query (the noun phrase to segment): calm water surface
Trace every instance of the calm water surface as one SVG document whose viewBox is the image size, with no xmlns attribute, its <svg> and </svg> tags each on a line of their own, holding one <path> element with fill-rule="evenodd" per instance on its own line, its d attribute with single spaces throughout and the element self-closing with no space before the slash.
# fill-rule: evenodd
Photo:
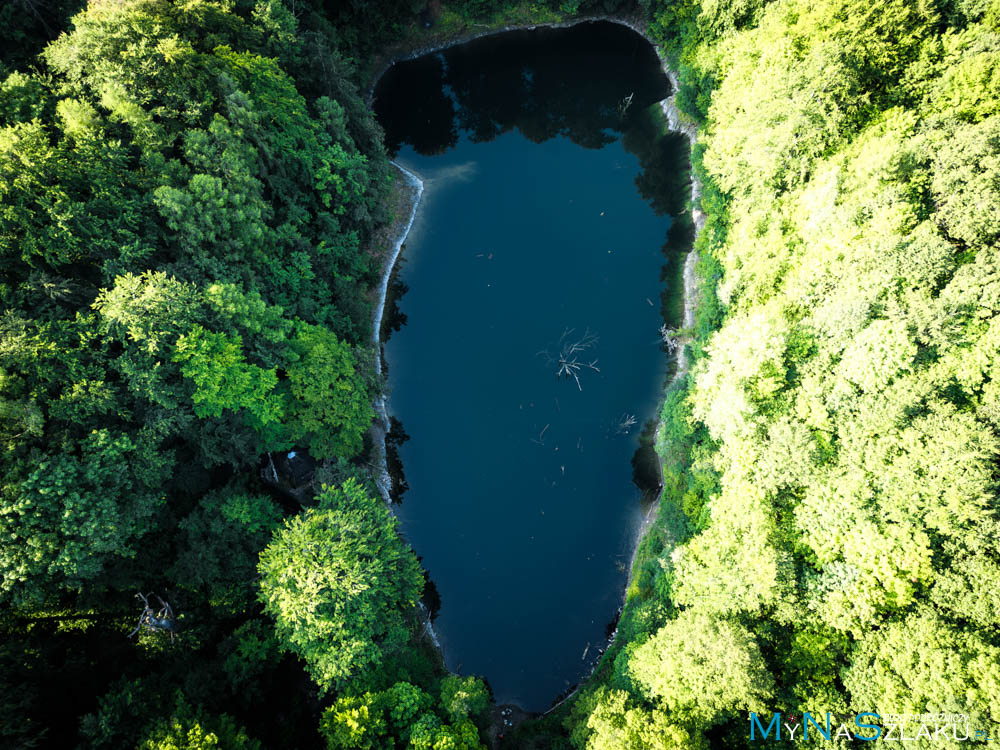
<svg viewBox="0 0 1000 750">
<path fill-rule="evenodd" d="M 643 422 L 655 416 L 657 399 L 672 364 L 660 346 L 659 326 L 680 320 L 678 270 L 689 242 L 687 222 L 679 220 L 687 193 L 686 141 L 665 133 L 657 102 L 670 93 L 654 53 L 641 37 L 624 28 L 604 23 L 497 36 L 396 66 L 384 76 L 376 92 L 376 110 L 398 162 L 425 180 L 425 195 L 397 270 L 395 309 L 387 311 L 386 358 L 403 480 L 396 510 L 405 532 L 441 596 L 436 625 L 449 669 L 487 677 L 499 702 L 515 702 L 530 710 L 543 710 L 589 670 L 620 605 L 627 563 L 640 513 L 640 491 L 633 482 L 633 460 Z M 575 377 L 556 377 L 561 356 L 580 365 Z"/>
</svg>

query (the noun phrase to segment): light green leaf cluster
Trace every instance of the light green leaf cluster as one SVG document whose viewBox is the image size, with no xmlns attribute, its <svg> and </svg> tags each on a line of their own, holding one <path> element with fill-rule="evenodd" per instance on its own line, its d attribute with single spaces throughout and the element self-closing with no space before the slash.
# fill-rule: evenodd
<svg viewBox="0 0 1000 750">
<path fill-rule="evenodd" d="M 747 629 L 733 620 L 701 614 L 693 610 L 685 610 L 634 651 L 630 663 L 630 672 L 645 692 L 663 703 L 673 717 L 710 723 L 721 715 L 751 711 L 765 711 L 773 690 L 773 683 L 754 637 Z"/>
<path fill-rule="evenodd" d="M 181 370 L 183 376 L 194 382 L 193 402 L 195 414 L 200 417 L 220 416 L 225 408 L 235 411 L 244 408 L 264 425 L 280 416 L 275 413 L 275 400 L 267 397 L 277 384 L 277 377 L 274 370 L 266 370 L 245 362 L 241 352 L 242 343 L 239 338 L 207 331 L 197 324 L 192 330 L 178 338 L 174 360 L 183 363 Z"/>
<path fill-rule="evenodd" d="M 386 691 L 339 698 L 324 712 L 320 730 L 330 750 L 390 750 L 403 747 L 414 750 L 483 750 L 478 731 L 470 716 L 480 717 L 489 704 L 489 696 L 482 682 L 472 677 L 464 678 L 449 675 L 443 679 L 439 703 L 425 692 L 409 682 L 397 682 Z"/>
<path fill-rule="evenodd" d="M 898 0 L 776 0 L 762 5 L 701 1 L 684 7 L 654 5 L 654 17 L 678 37 L 663 40 L 679 62 L 682 85 L 677 100 L 701 125 L 694 157 L 707 224 L 696 242 L 703 273 L 702 321 L 686 390 L 669 398 L 657 449 L 664 455 L 665 492 L 659 543 L 631 593 L 623 623 L 658 599 L 667 622 L 649 622 L 617 656 L 607 693 L 582 699 L 572 739 L 580 749 L 604 734 L 628 748 L 628 711 L 662 711 L 666 724 L 697 732 L 721 723 L 726 744 L 746 740 L 744 712 L 758 706 L 794 714 L 805 710 L 969 713 L 988 725 L 998 720 L 997 586 L 1000 564 L 997 462 L 1000 449 L 1000 124 L 1000 44 L 996 3 L 942 3 Z M 677 530 L 676 509 L 687 515 L 688 529 Z"/>
<path fill-rule="evenodd" d="M 650 710 L 633 705 L 626 691 L 601 688 L 591 700 L 595 702 L 586 723 L 586 750 L 700 750 L 706 746 L 700 734 L 689 730 L 678 724 L 672 723 L 667 713 L 657 709 Z"/>
<path fill-rule="evenodd" d="M 277 631 L 285 646 L 303 659 L 310 674 L 323 692 L 344 685 L 360 672 L 377 668 L 389 654 L 405 645 L 410 635 L 406 617 L 423 589 L 423 576 L 413 553 L 396 533 L 396 521 L 381 501 L 371 497 L 351 478 L 339 489 L 325 488 L 316 507 L 307 509 L 275 532 L 272 542 L 260 555 L 260 599 L 267 613 L 275 619 Z"/>
<path fill-rule="evenodd" d="M 172 715 L 153 724 L 146 735 L 138 745 L 139 750 L 261 750 L 261 744 L 255 740 L 248 737 L 245 731 L 226 715 L 215 717 L 206 715 L 202 712 L 191 707 L 183 698 L 179 697 Z"/>
</svg>

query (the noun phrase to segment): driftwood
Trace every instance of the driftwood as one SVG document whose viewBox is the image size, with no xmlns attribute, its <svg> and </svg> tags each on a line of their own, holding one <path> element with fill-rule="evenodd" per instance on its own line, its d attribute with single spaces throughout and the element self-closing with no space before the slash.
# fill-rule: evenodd
<svg viewBox="0 0 1000 750">
<path fill-rule="evenodd" d="M 580 360 L 580 354 L 596 345 L 598 341 L 598 337 L 587 329 L 581 338 L 572 339 L 572 335 L 576 329 L 566 329 L 555 346 L 555 353 L 549 350 L 543 350 L 537 355 L 544 357 L 549 365 L 556 368 L 556 378 L 564 377 L 573 379 L 582 392 L 582 385 L 579 377 L 584 370 L 600 371 L 596 358 L 588 362 Z"/>
<path fill-rule="evenodd" d="M 628 97 L 623 97 L 620 101 L 618 105 L 619 114 L 620 118 L 624 118 L 632 102 L 634 95 L 634 91 L 627 96 Z"/>
<path fill-rule="evenodd" d="M 634 414 L 623 413 L 619 418 L 616 425 L 616 432 L 623 435 L 628 434 L 633 426 L 636 424 L 636 418 Z"/>
<path fill-rule="evenodd" d="M 548 422 L 539 434 L 537 439 L 533 438 L 530 440 L 540 445 L 544 445 L 544 437 L 545 432 L 549 429 L 550 425 Z"/>
</svg>

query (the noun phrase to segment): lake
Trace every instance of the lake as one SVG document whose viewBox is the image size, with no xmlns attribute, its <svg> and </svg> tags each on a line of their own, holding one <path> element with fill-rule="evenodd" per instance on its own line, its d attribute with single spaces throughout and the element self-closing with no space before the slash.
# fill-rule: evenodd
<svg viewBox="0 0 1000 750">
<path fill-rule="evenodd" d="M 503 33 L 395 65 L 382 77 L 375 91 L 375 110 L 395 160 L 424 180 L 423 197 L 396 269 L 383 329 L 397 478 L 395 513 L 440 596 L 435 625 L 449 669 L 487 678 L 498 702 L 543 711 L 590 671 L 619 608 L 642 505 L 632 466 L 644 423 L 652 419 L 673 363 L 661 344 L 660 326 L 681 324 L 680 268 L 690 243 L 690 220 L 679 220 L 689 195 L 688 143 L 681 135 L 668 133 L 658 103 L 671 92 L 653 48 L 631 29 L 608 23 L 587 23 L 568 28 Z"/>
</svg>

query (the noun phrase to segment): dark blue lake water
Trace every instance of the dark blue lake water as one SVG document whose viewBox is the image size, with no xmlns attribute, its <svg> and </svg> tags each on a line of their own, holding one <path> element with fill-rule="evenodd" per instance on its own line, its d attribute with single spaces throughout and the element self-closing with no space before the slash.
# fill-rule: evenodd
<svg viewBox="0 0 1000 750">
<path fill-rule="evenodd" d="M 621 603 L 627 565 L 640 515 L 641 491 L 633 480 L 633 463 L 643 423 L 651 419 L 672 364 L 662 348 L 659 327 L 680 320 L 679 272 L 688 233 L 670 218 L 683 212 L 687 189 L 686 141 L 666 132 L 657 102 L 670 93 L 656 57 L 645 40 L 625 28 L 601 23 L 564 30 L 504 34 L 393 67 L 376 89 L 376 109 L 398 162 L 424 180 L 424 196 L 396 272 L 394 305 L 387 312 L 385 353 L 401 471 L 398 512 L 404 533 L 428 570 L 441 600 L 435 624 L 449 669 L 488 678 L 498 701 L 542 711 L 589 670 Z"/>
</svg>

